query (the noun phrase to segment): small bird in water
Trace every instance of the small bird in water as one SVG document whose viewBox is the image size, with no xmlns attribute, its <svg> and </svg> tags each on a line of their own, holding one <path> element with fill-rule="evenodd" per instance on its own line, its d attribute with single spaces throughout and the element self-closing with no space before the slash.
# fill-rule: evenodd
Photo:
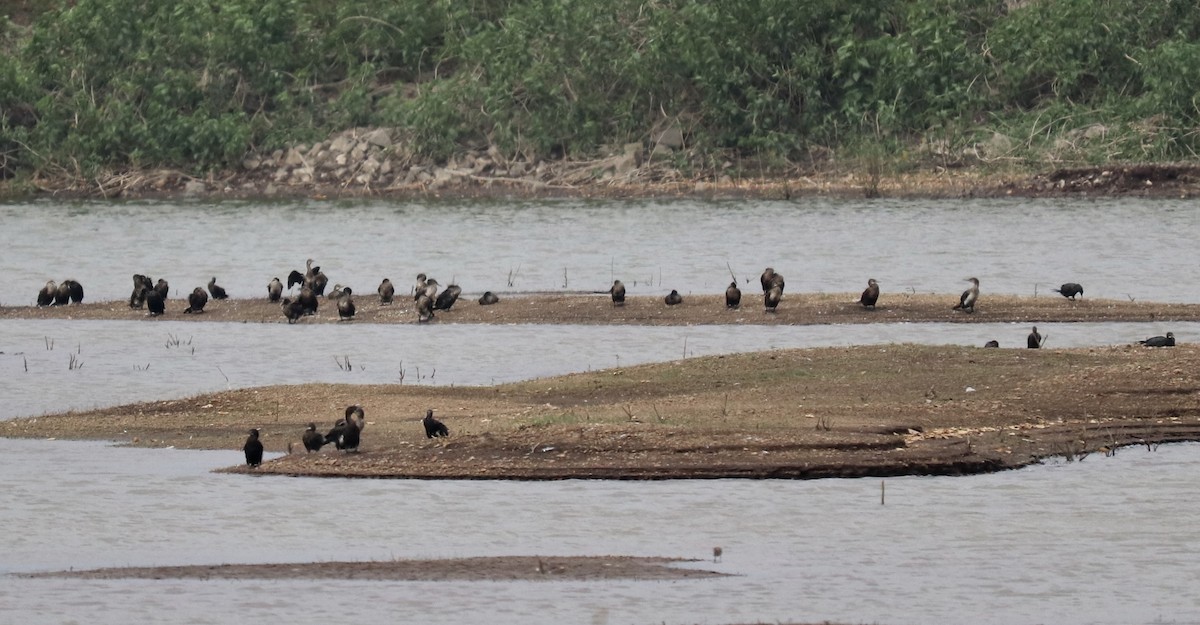
<svg viewBox="0 0 1200 625">
<path fill-rule="evenodd" d="M 426 415 L 422 421 L 427 438 L 444 437 L 449 437 L 449 431 L 446 425 L 433 417 L 433 409 L 428 409 Z"/>
<path fill-rule="evenodd" d="M 220 300 L 227 299 L 228 297 L 226 290 L 222 287 L 216 284 L 216 278 L 214 275 L 208 283 L 208 289 L 213 299 Z"/>
<path fill-rule="evenodd" d="M 258 467 L 262 462 L 264 448 L 259 438 L 259 430 L 255 428 L 249 431 L 249 435 L 243 447 L 246 463 L 249 467 Z"/>
<path fill-rule="evenodd" d="M 352 289 L 346 286 L 342 291 L 337 303 L 339 320 L 349 320 L 353 318 L 356 312 L 356 308 L 352 298 Z"/>
<path fill-rule="evenodd" d="M 307 452 L 319 451 L 326 442 L 326 438 L 317 431 L 315 423 L 310 422 L 302 436 L 302 440 Z"/>
<path fill-rule="evenodd" d="M 283 289 L 283 284 L 276 276 L 267 286 L 269 301 L 272 302 L 279 302 L 281 298 Z"/>
<path fill-rule="evenodd" d="M 189 306 L 184 310 L 184 314 L 202 313 L 204 308 L 207 303 L 209 298 L 204 289 L 200 287 L 196 287 L 188 297 Z"/>
<path fill-rule="evenodd" d="M 479 299 L 479 305 L 491 305 L 495 304 L 499 302 L 499 298 L 494 293 L 490 291 L 486 291 Z"/>
<path fill-rule="evenodd" d="M 1045 339 L 1038 331 L 1037 327 L 1035 325 L 1027 338 L 1027 348 L 1034 349 L 1038 349 L 1042 347 Z"/>
<path fill-rule="evenodd" d="M 742 292 L 738 287 L 736 281 L 732 281 L 725 291 L 725 306 L 730 309 L 739 309 Z"/>
<path fill-rule="evenodd" d="M 1167 332 L 1165 336 L 1156 336 L 1141 340 L 1138 342 L 1141 344 L 1148 347 L 1172 347 L 1176 344 L 1174 336 L 1172 332 Z"/>
<path fill-rule="evenodd" d="M 1055 292 L 1059 293 L 1069 299 L 1074 300 L 1076 296 L 1083 297 L 1083 287 L 1077 283 L 1065 283 L 1056 289 L 1051 289 Z"/>
<path fill-rule="evenodd" d="M 389 278 L 384 278 L 380 285 L 377 287 L 377 292 L 380 297 L 380 301 L 381 305 L 389 305 L 393 303 L 395 289 Z"/>
<path fill-rule="evenodd" d="M 677 292 L 679 291 L 673 289 L 664 299 L 666 305 L 673 306 L 681 304 L 683 300 L 682 296 Z"/>
<path fill-rule="evenodd" d="M 999 342 L 996 340 L 988 340 L 984 345 L 985 348 L 999 348 Z"/>
<path fill-rule="evenodd" d="M 979 296 L 979 280 L 974 277 L 966 279 L 973 285 L 961 293 L 959 303 L 952 308 L 955 310 L 962 310 L 968 313 L 973 313 Z"/>
<path fill-rule="evenodd" d="M 623 306 L 625 302 L 626 289 L 623 283 L 619 280 L 614 280 L 613 284 L 606 293 L 610 293 L 613 306 Z"/>
<path fill-rule="evenodd" d="M 872 278 L 868 280 L 868 286 L 861 294 L 859 302 L 863 307 L 870 310 L 874 310 L 877 301 L 880 293 L 880 289 L 876 280 Z"/>
</svg>

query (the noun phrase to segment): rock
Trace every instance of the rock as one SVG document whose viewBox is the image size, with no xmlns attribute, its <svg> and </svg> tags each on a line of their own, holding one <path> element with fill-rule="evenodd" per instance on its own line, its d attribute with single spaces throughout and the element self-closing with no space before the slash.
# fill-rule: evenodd
<svg viewBox="0 0 1200 625">
<path fill-rule="evenodd" d="M 393 168 L 392 162 L 390 159 L 386 159 L 380 164 L 379 171 L 381 174 L 386 175 L 391 173 Z"/>
<path fill-rule="evenodd" d="M 1102 124 L 1093 124 L 1085 129 L 1083 132 L 1083 137 L 1088 140 L 1100 138 L 1104 138 L 1108 133 L 1108 127 Z"/>
<path fill-rule="evenodd" d="M 294 167 L 304 164 L 304 159 L 300 151 L 296 147 L 288 150 L 283 160 L 283 165 Z"/>
<path fill-rule="evenodd" d="M 354 141 L 344 135 L 340 135 L 331 141 L 329 148 L 330 151 L 339 155 L 348 153 L 352 148 L 354 144 Z"/>
<path fill-rule="evenodd" d="M 200 181 L 194 180 L 189 180 L 184 184 L 183 191 L 186 196 L 192 196 L 205 193 L 208 189 L 206 184 Z"/>
<path fill-rule="evenodd" d="M 263 194 L 267 196 L 273 196 L 277 194 L 278 190 L 276 186 L 272 183 L 268 183 L 263 190 Z"/>
<path fill-rule="evenodd" d="M 385 149 L 392 146 L 392 140 L 390 130 L 385 128 L 377 128 L 366 135 L 364 139 L 368 144 Z"/>
<path fill-rule="evenodd" d="M 672 151 L 680 149 L 684 146 L 684 135 L 682 129 L 677 125 L 673 125 L 659 133 L 655 140 L 655 145 L 656 151 L 659 146 L 667 148 Z"/>
<path fill-rule="evenodd" d="M 642 152 L 642 143 L 629 143 L 624 145 L 622 154 L 615 163 L 614 169 L 617 174 L 625 174 L 636 169 L 640 163 Z"/>
</svg>

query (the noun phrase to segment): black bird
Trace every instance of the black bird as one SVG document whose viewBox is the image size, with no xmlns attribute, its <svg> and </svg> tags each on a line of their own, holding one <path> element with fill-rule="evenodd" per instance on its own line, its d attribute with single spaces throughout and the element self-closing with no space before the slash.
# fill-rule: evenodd
<svg viewBox="0 0 1200 625">
<path fill-rule="evenodd" d="M 338 312 L 340 320 L 348 320 L 353 318 L 356 312 L 356 308 L 352 298 L 352 289 L 349 287 L 345 287 L 337 303 Z"/>
<path fill-rule="evenodd" d="M 145 291 L 144 299 L 149 316 L 158 316 L 165 313 L 165 298 L 155 289 Z"/>
<path fill-rule="evenodd" d="M 1045 340 L 1041 334 L 1038 331 L 1036 326 L 1034 326 L 1031 332 L 1027 337 L 1027 348 L 1034 349 L 1042 348 L 1041 347 Z"/>
<path fill-rule="evenodd" d="M 346 287 L 340 284 L 335 284 L 333 288 L 330 292 L 326 294 L 326 298 L 331 299 L 340 299 Z"/>
<path fill-rule="evenodd" d="M 317 296 L 323 296 L 328 282 L 328 279 L 324 273 L 320 271 L 320 267 L 314 267 L 314 275 L 309 286 Z"/>
<path fill-rule="evenodd" d="M 304 274 L 296 270 L 292 270 L 289 275 L 287 284 L 287 288 L 290 290 L 293 286 L 298 285 L 304 286 L 305 280 Z"/>
<path fill-rule="evenodd" d="M 363 409 L 357 405 L 352 405 L 347 407 L 345 415 L 345 423 L 341 438 L 341 449 L 348 452 L 356 452 L 361 442 L 361 432 L 365 425 L 365 417 Z"/>
<path fill-rule="evenodd" d="M 996 340 L 988 340 L 984 345 L 985 348 L 999 348 L 999 342 Z"/>
<path fill-rule="evenodd" d="M 306 286 L 302 288 L 300 293 L 297 298 L 297 302 L 299 302 L 303 309 L 303 314 L 308 315 L 316 315 L 318 308 L 318 302 L 317 297 L 313 290 Z"/>
<path fill-rule="evenodd" d="M 302 437 L 302 441 L 305 447 L 307 452 L 319 451 L 327 441 L 326 438 L 317 432 L 315 423 L 310 422 Z"/>
<path fill-rule="evenodd" d="M 437 299 L 439 283 L 433 278 L 429 278 L 424 281 L 424 286 L 422 292 L 418 295 L 423 295 L 436 303 Z"/>
<path fill-rule="evenodd" d="M 613 284 L 606 293 L 610 293 L 612 302 L 614 306 L 623 306 L 625 302 L 626 288 L 620 280 L 614 280 Z"/>
<path fill-rule="evenodd" d="M 202 313 L 205 306 L 209 298 L 204 289 L 200 287 L 196 287 L 188 296 L 189 306 L 183 312 L 187 314 L 198 313 Z"/>
<path fill-rule="evenodd" d="M 393 303 L 395 289 L 389 278 L 384 278 L 380 285 L 378 286 L 377 291 L 380 297 L 381 305 L 389 305 Z"/>
<path fill-rule="evenodd" d="M 147 292 L 154 289 L 154 284 L 148 276 L 141 274 L 133 274 L 133 288 L 129 302 L 130 308 L 140 309 L 144 307 Z"/>
<path fill-rule="evenodd" d="M 1053 291 L 1061 294 L 1069 299 L 1074 300 L 1076 296 L 1083 297 L 1083 287 L 1077 283 L 1064 283 L 1057 289 L 1052 289 Z"/>
<path fill-rule="evenodd" d="M 973 277 L 966 280 L 972 283 L 972 286 L 960 294 L 960 302 L 953 307 L 954 310 L 962 310 L 968 313 L 973 313 L 979 296 L 979 280 Z"/>
<path fill-rule="evenodd" d="M 677 292 L 679 291 L 673 289 L 664 299 L 665 305 L 672 306 L 681 304 L 683 300 L 682 296 Z"/>
<path fill-rule="evenodd" d="M 259 438 L 259 429 L 251 429 L 243 448 L 247 465 L 251 467 L 258 467 L 262 462 L 264 448 Z"/>
<path fill-rule="evenodd" d="M 462 290 L 457 284 L 449 284 L 437 297 L 434 304 L 434 310 L 450 310 L 461 294 Z"/>
<path fill-rule="evenodd" d="M 276 276 L 267 286 L 269 302 L 277 302 L 281 299 L 283 288 L 283 284 Z"/>
<path fill-rule="evenodd" d="M 70 302 L 70 287 L 67 280 L 59 283 L 55 290 L 53 306 L 66 305 Z"/>
<path fill-rule="evenodd" d="M 47 306 L 55 305 L 54 304 L 58 289 L 57 285 L 53 280 L 49 280 L 39 292 L 37 298 L 37 303 L 38 307 Z"/>
<path fill-rule="evenodd" d="M 479 305 L 491 305 L 495 304 L 499 302 L 499 298 L 494 293 L 490 291 L 486 291 L 479 299 Z"/>
<path fill-rule="evenodd" d="M 304 304 L 298 300 L 294 301 L 288 298 L 284 298 L 281 303 L 281 310 L 287 319 L 289 324 L 293 324 L 307 313 Z"/>
<path fill-rule="evenodd" d="M 444 437 L 449 437 L 449 431 L 446 425 L 433 417 L 433 410 L 428 408 L 426 416 L 421 420 L 424 427 L 427 438 Z"/>
<path fill-rule="evenodd" d="M 68 285 L 70 302 L 77 304 L 81 303 L 84 296 L 83 286 L 77 281 L 72 279 L 68 279 L 62 284 Z"/>
<path fill-rule="evenodd" d="M 737 286 L 736 281 L 730 283 L 725 292 L 725 304 L 727 308 L 736 309 L 740 307 L 741 291 Z"/>
<path fill-rule="evenodd" d="M 222 287 L 216 284 L 216 278 L 214 275 L 208 283 L 208 289 L 213 299 L 220 300 L 227 299 L 228 297 L 226 290 Z"/>
<path fill-rule="evenodd" d="M 765 312 L 776 312 L 776 309 L 782 297 L 782 286 L 774 286 L 764 294 L 764 300 Z"/>
<path fill-rule="evenodd" d="M 169 291 L 169 283 L 165 280 L 160 278 L 154 286 L 154 290 L 158 292 L 164 302 L 168 299 Z"/>
<path fill-rule="evenodd" d="M 880 290 L 877 281 L 872 278 L 868 280 L 868 286 L 863 292 L 860 298 L 859 303 L 865 308 L 872 310 L 874 309 L 879 296 Z"/>
<path fill-rule="evenodd" d="M 1156 336 L 1141 340 L 1138 342 L 1141 344 L 1148 347 L 1171 347 L 1175 346 L 1175 338 L 1172 332 L 1167 332 L 1165 336 Z"/>
<path fill-rule="evenodd" d="M 419 273 L 416 278 L 413 289 L 413 300 L 416 301 L 424 292 L 426 287 L 427 277 L 425 273 Z"/>
<path fill-rule="evenodd" d="M 434 317 L 433 308 L 434 310 L 434 300 L 422 293 L 416 301 L 416 309 L 418 316 L 418 322 L 426 322 L 432 320 Z"/>
<path fill-rule="evenodd" d="M 774 268 L 767 267 L 760 277 L 760 281 L 764 294 L 776 286 L 778 286 L 781 292 L 783 291 L 785 284 L 783 276 L 775 272 Z"/>
</svg>

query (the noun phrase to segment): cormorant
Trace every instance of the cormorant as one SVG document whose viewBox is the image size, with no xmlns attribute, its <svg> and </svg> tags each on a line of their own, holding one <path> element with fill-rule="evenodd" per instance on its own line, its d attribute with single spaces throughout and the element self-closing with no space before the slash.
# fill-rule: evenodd
<svg viewBox="0 0 1200 625">
<path fill-rule="evenodd" d="M 153 289 L 145 291 L 145 304 L 150 316 L 157 316 L 165 313 L 165 301 L 157 289 Z"/>
<path fill-rule="evenodd" d="M 39 307 L 46 306 L 50 306 L 54 304 L 58 289 L 57 285 L 54 280 L 49 280 L 39 292 L 37 298 L 37 304 Z"/>
<path fill-rule="evenodd" d="M 348 452 L 357 451 L 361 440 L 361 431 L 365 426 L 365 412 L 359 405 L 351 405 L 346 408 L 345 415 L 325 437 L 325 443 L 333 442 L 337 448 Z"/>
<path fill-rule="evenodd" d="M 479 305 L 490 305 L 495 304 L 499 302 L 499 298 L 494 293 L 490 291 L 486 291 L 479 299 Z"/>
<path fill-rule="evenodd" d="M 413 289 L 413 300 L 415 301 L 424 293 L 426 285 L 427 277 L 425 273 L 419 273 L 416 278 Z"/>
<path fill-rule="evenodd" d="M 196 313 L 202 313 L 205 306 L 209 298 L 204 289 L 200 287 L 196 287 L 188 297 L 189 306 L 183 312 L 189 314 Z"/>
<path fill-rule="evenodd" d="M 1172 332 L 1167 332 L 1165 336 L 1156 336 L 1141 340 L 1138 342 L 1141 344 L 1148 347 L 1171 347 L 1175 346 L 1175 338 Z"/>
<path fill-rule="evenodd" d="M 65 305 L 70 302 L 70 287 L 67 280 L 59 283 L 55 292 L 53 304 L 54 306 Z"/>
<path fill-rule="evenodd" d="M 426 322 L 434 318 L 433 308 L 434 302 L 433 300 L 422 293 L 416 301 L 416 310 L 418 314 L 418 322 Z"/>
<path fill-rule="evenodd" d="M 865 308 L 873 310 L 874 309 L 879 296 L 880 290 L 877 282 L 874 278 L 869 279 L 867 288 L 863 291 L 859 301 L 860 304 Z"/>
<path fill-rule="evenodd" d="M 725 304 L 727 308 L 736 309 L 740 307 L 741 292 L 737 285 L 736 281 L 732 281 L 725 291 Z"/>
<path fill-rule="evenodd" d="M 782 295 L 782 286 L 774 286 L 764 294 L 764 304 L 766 312 L 776 312 L 777 307 L 780 302 Z"/>
<path fill-rule="evenodd" d="M 264 448 L 259 438 L 259 429 L 251 429 L 243 448 L 247 465 L 251 467 L 258 467 L 262 462 Z"/>
<path fill-rule="evenodd" d="M 770 291 L 773 287 L 778 286 L 782 294 L 785 285 L 783 276 L 775 272 L 774 268 L 767 267 L 760 277 L 760 282 L 764 293 Z"/>
<path fill-rule="evenodd" d="M 332 290 L 325 295 L 329 299 L 339 299 L 342 295 L 343 292 L 346 287 L 340 284 L 335 284 Z"/>
<path fill-rule="evenodd" d="M 683 300 L 682 296 L 677 292 L 679 291 L 673 289 L 664 299 L 665 305 L 672 306 L 681 304 Z"/>
<path fill-rule="evenodd" d="M 996 340 L 988 340 L 984 345 L 985 348 L 999 348 L 999 342 Z"/>
<path fill-rule="evenodd" d="M 389 278 L 384 278 L 380 285 L 378 286 L 377 291 L 380 297 L 381 305 L 389 305 L 393 303 L 393 301 L 395 290 Z"/>
<path fill-rule="evenodd" d="M 216 278 L 214 275 L 208 283 L 208 289 L 211 294 L 213 299 L 220 300 L 227 299 L 228 297 L 226 290 L 222 287 L 216 284 Z"/>
<path fill-rule="evenodd" d="M 614 280 L 613 284 L 607 292 L 611 295 L 611 299 L 614 306 L 623 306 L 625 302 L 626 288 L 620 280 Z"/>
<path fill-rule="evenodd" d="M 296 300 L 302 307 L 304 315 L 316 315 L 318 308 L 318 302 L 315 292 L 306 286 L 302 288 Z"/>
<path fill-rule="evenodd" d="M 1044 341 L 1043 336 L 1038 331 L 1035 325 L 1027 338 L 1027 348 L 1034 349 L 1042 348 L 1041 347 Z"/>
<path fill-rule="evenodd" d="M 84 291 L 82 285 L 77 280 L 69 279 L 62 283 L 68 285 L 70 302 L 77 304 L 81 303 L 84 296 Z"/>
<path fill-rule="evenodd" d="M 428 278 L 424 283 L 423 291 L 420 293 L 436 303 L 437 299 L 439 283 L 433 278 Z"/>
<path fill-rule="evenodd" d="M 960 295 L 960 302 L 953 307 L 954 310 L 962 310 L 968 313 L 973 313 L 979 296 L 979 280 L 974 277 L 966 279 L 973 284 Z"/>
<path fill-rule="evenodd" d="M 148 276 L 141 274 L 133 274 L 133 288 L 129 302 L 129 308 L 142 309 L 145 303 L 147 293 L 154 289 L 154 284 Z"/>
<path fill-rule="evenodd" d="M 299 285 L 303 286 L 305 281 L 304 274 L 303 274 L 297 270 L 292 270 L 289 275 L 287 284 L 287 288 L 290 290 L 294 285 Z"/>
<path fill-rule="evenodd" d="M 305 447 L 308 452 L 319 451 L 326 442 L 326 438 L 316 431 L 316 423 L 310 422 L 307 429 L 302 436 L 302 441 Z"/>
<path fill-rule="evenodd" d="M 267 286 L 269 302 L 277 302 L 281 299 L 283 288 L 283 284 L 276 276 Z"/>
<path fill-rule="evenodd" d="M 1077 283 L 1064 283 L 1057 289 L 1051 289 L 1055 292 L 1057 292 L 1069 299 L 1074 300 L 1076 295 L 1082 297 L 1083 293 L 1083 287 Z"/>
<path fill-rule="evenodd" d="M 320 267 L 314 267 L 314 275 L 309 286 L 316 295 L 323 296 L 328 282 L 328 278 L 320 269 Z"/>
<path fill-rule="evenodd" d="M 433 409 L 428 409 L 426 415 L 422 420 L 427 438 L 444 437 L 449 437 L 449 431 L 446 425 L 433 417 Z"/>
<path fill-rule="evenodd" d="M 356 312 L 356 308 L 352 298 L 352 289 L 349 287 L 344 287 L 337 303 L 338 312 L 340 320 L 348 320 L 353 318 Z"/>
<path fill-rule="evenodd" d="M 294 301 L 288 298 L 284 298 L 281 303 L 281 310 L 287 319 L 289 324 L 293 324 L 306 314 L 304 304 L 298 300 Z"/>
<path fill-rule="evenodd" d="M 168 299 L 169 293 L 169 285 L 168 281 L 160 278 L 154 286 L 154 290 L 158 292 L 164 302 Z"/>
<path fill-rule="evenodd" d="M 434 305 L 434 310 L 450 310 L 463 290 L 456 284 L 450 284 L 437 296 Z"/>
</svg>

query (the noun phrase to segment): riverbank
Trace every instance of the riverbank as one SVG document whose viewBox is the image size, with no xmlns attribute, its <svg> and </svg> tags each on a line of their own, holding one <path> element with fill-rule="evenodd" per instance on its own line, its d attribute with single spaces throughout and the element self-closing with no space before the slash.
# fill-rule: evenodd
<svg viewBox="0 0 1200 625">
<path fill-rule="evenodd" d="M 659 325 L 783 325 L 948 322 L 975 323 L 1136 322 L 1200 321 L 1200 304 L 1100 299 L 1066 299 L 1052 292 L 1030 297 L 982 294 L 974 314 L 953 310 L 958 294 L 940 295 L 884 292 L 873 311 L 858 304 L 858 293 L 786 293 L 775 312 L 764 312 L 760 287 L 744 283 L 743 305 L 735 310 L 726 308 L 723 294 L 685 294 L 681 305 L 667 306 L 659 296 L 629 296 L 623 306 L 614 306 L 607 294 L 533 294 L 503 295 L 498 303 L 485 306 L 478 303 L 479 294 L 464 294 L 450 310 L 436 312 L 432 323 L 512 324 Z M 168 300 L 164 316 L 148 317 L 144 309 L 131 309 L 125 301 L 104 301 L 54 307 L 0 306 L 0 319 L 139 320 L 151 323 L 160 320 L 206 322 L 287 323 L 280 306 L 263 299 L 210 300 L 201 314 L 183 314 L 187 300 Z M 414 304 L 409 297 L 397 297 L 392 305 L 381 305 L 377 295 L 355 295 L 356 313 L 352 321 L 340 321 L 334 300 L 320 297 L 317 315 L 302 317 L 296 325 L 320 323 L 418 323 Z"/>
<path fill-rule="evenodd" d="M 446 479 L 570 479 L 787 478 L 968 474 L 1019 468 L 1053 455 L 1073 459 L 1117 453 L 1122 446 L 1200 440 L 1200 397 L 1194 373 L 1200 364 L 1200 347 L 1158 349 L 1130 346 L 1093 349 L 988 349 L 969 347 L 896 345 L 790 350 L 698 358 L 486 387 L 367 386 L 316 384 L 245 389 L 96 410 L 0 422 L 0 436 L 111 440 L 120 444 L 230 450 L 230 465 L 237 464 L 247 429 L 257 427 L 269 452 L 290 452 L 259 467 L 231 466 L 227 471 L 258 474 Z M 351 403 L 365 407 L 367 424 L 360 453 L 347 454 L 330 448 L 306 454 L 299 437 L 310 420 L 326 431 Z M 427 439 L 419 420 L 428 408 L 451 429 L 449 439 Z"/>
</svg>

